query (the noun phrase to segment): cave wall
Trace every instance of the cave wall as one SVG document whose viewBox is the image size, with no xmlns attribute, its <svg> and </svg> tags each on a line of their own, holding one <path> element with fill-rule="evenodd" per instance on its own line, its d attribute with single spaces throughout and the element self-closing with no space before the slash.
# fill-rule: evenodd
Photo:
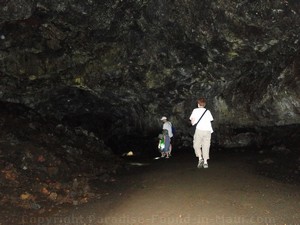
<svg viewBox="0 0 300 225">
<path fill-rule="evenodd" d="M 57 1 L 35 0 L 6 0 L 0 2 L 0 54 L 1 62 L 0 101 L 21 103 L 44 115 L 51 116 L 78 126 L 86 126 L 105 138 L 123 135 L 152 135 L 159 131 L 161 125 L 159 120 L 162 115 L 167 115 L 175 125 L 182 145 L 190 145 L 191 137 L 188 133 L 189 123 L 188 119 L 198 97 L 203 96 L 208 99 L 208 107 L 212 112 L 215 119 L 214 125 L 216 137 L 213 141 L 222 146 L 233 147 L 263 144 L 261 127 L 282 127 L 298 129 L 300 121 L 299 41 L 300 25 L 298 1 L 265 1 L 259 0 L 247 1 L 237 0 L 231 1 L 163 0 L 95 1 L 63 0 Z"/>
</svg>

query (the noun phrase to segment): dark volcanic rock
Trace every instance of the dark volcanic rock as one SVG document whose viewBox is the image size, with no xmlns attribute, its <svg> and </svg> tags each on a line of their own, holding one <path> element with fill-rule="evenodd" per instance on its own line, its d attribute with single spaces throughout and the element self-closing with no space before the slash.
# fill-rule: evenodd
<svg viewBox="0 0 300 225">
<path fill-rule="evenodd" d="M 237 0 L 118 0 L 112 1 L 76 0 L 0 0 L 0 205 L 8 204 L 24 208 L 43 210 L 47 203 L 61 204 L 66 203 L 75 205 L 85 203 L 95 196 L 89 180 L 113 181 L 112 176 L 122 164 L 117 154 L 129 151 L 156 151 L 156 138 L 161 129 L 161 116 L 166 115 L 176 128 L 175 150 L 184 147 L 192 148 L 192 137 L 189 133 L 189 117 L 198 97 L 204 96 L 215 119 L 212 150 L 227 148 L 231 150 L 244 150 L 259 152 L 258 169 L 262 174 L 283 178 L 288 181 L 299 181 L 300 89 L 300 2 L 296 0 L 251 1 Z"/>
<path fill-rule="evenodd" d="M 66 204 L 71 204 L 75 205 L 85 203 L 96 196 L 90 182 L 96 178 L 104 182 L 110 181 L 118 169 L 122 167 L 122 161 L 112 153 L 110 149 L 104 145 L 103 141 L 96 137 L 93 133 L 83 129 L 81 127 L 73 128 L 58 123 L 54 119 L 46 120 L 30 109 L 19 104 L 7 103 L 0 103 L 0 203 L 1 207 L 10 205 L 27 209 L 44 210 L 55 205 Z"/>
<path fill-rule="evenodd" d="M 177 127 L 178 145 L 190 145 L 192 139 L 188 134 L 188 117 L 198 97 L 205 96 L 208 100 L 208 106 L 215 118 L 215 133 L 214 144 L 221 146 L 230 147 L 260 146 L 268 143 L 259 131 L 273 127 L 279 128 L 289 126 L 295 132 L 299 131 L 300 85 L 299 28 L 299 1 L 244 1 L 240 0 L 230 1 L 217 0 L 213 1 L 155 1 L 81 1 L 77 0 L 65 1 L 48 1 L 44 0 L 30 1 L 13 1 L 7 0 L 1 2 L 0 30 L 0 55 L 1 61 L 0 100 L 4 102 L 13 102 L 23 104 L 47 116 L 53 116 L 57 119 L 75 124 L 95 132 L 108 141 L 114 136 L 120 140 L 127 135 L 156 136 L 160 129 L 159 118 L 166 114 Z M 273 136 L 276 140 L 282 136 Z"/>
</svg>

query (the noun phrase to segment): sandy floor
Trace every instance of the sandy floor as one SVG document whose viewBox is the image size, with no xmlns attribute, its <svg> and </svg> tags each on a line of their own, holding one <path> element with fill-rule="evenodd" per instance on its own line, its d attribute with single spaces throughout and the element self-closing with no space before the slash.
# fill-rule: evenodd
<svg viewBox="0 0 300 225">
<path fill-rule="evenodd" d="M 249 162 L 249 157 L 242 154 L 215 154 L 209 162 L 209 169 L 196 169 L 197 161 L 192 152 L 174 154 L 170 159 L 146 159 L 139 161 L 147 165 L 134 167 L 127 173 L 119 178 L 112 184 L 102 187 L 107 192 L 102 198 L 84 205 L 71 209 L 62 209 L 58 212 L 50 216 L 40 215 L 22 215 L 22 221 L 16 217 L 14 224 L 41 224 L 56 225 L 60 224 L 69 225 L 96 225 L 100 224 L 113 225 L 137 225 L 141 224 L 150 225 L 175 225 L 180 224 L 191 225 L 195 224 L 199 225 L 248 224 L 281 224 L 300 224 L 300 190 L 299 185 L 285 183 L 258 175 Z"/>
</svg>

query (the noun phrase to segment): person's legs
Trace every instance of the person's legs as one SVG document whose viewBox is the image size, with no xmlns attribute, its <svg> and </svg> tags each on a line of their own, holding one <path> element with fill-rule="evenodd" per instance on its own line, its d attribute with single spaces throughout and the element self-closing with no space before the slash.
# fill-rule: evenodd
<svg viewBox="0 0 300 225">
<path fill-rule="evenodd" d="M 198 165 L 197 167 L 199 168 L 203 166 L 204 168 L 208 168 L 208 164 L 207 161 L 209 158 L 209 154 L 211 139 L 211 133 L 210 131 L 206 131 L 196 130 L 194 137 L 193 145 L 196 157 L 200 158 L 199 159 Z"/>
<path fill-rule="evenodd" d="M 170 150 L 170 139 L 168 136 L 165 140 L 165 147 L 164 152 L 166 156 L 166 158 L 169 158 Z"/>
<path fill-rule="evenodd" d="M 196 129 L 194 136 L 193 142 L 193 146 L 195 153 L 196 157 L 199 157 L 197 158 L 202 159 L 202 155 L 201 144 L 202 146 L 201 139 L 201 131 Z"/>
<path fill-rule="evenodd" d="M 170 142 L 169 152 L 169 156 L 171 156 L 172 148 L 172 144 Z"/>
<path fill-rule="evenodd" d="M 164 154 L 166 157 L 167 158 L 169 158 L 169 153 L 168 149 L 165 149 Z"/>
<path fill-rule="evenodd" d="M 193 145 L 196 157 L 198 157 L 198 163 L 197 167 L 200 168 L 202 167 L 204 162 L 203 159 L 202 144 L 203 146 L 202 141 L 203 143 L 202 138 L 202 131 L 196 129 L 194 136 L 194 138 Z"/>
<path fill-rule="evenodd" d="M 203 139 L 202 150 L 204 162 L 204 167 L 207 168 L 208 168 L 208 164 L 207 161 L 209 158 L 209 154 L 211 139 L 211 133 L 210 131 L 206 131 L 204 132 L 203 133 Z"/>
</svg>

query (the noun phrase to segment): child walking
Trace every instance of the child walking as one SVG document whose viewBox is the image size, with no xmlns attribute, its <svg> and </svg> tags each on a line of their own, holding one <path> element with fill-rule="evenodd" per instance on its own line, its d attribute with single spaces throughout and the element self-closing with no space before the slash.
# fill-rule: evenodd
<svg viewBox="0 0 300 225">
<path fill-rule="evenodd" d="M 168 134 L 168 130 L 164 129 L 162 133 L 162 134 L 159 135 L 160 141 L 159 139 L 158 148 L 161 153 L 161 157 L 164 157 L 169 158 L 170 150 L 170 138 Z"/>
</svg>

